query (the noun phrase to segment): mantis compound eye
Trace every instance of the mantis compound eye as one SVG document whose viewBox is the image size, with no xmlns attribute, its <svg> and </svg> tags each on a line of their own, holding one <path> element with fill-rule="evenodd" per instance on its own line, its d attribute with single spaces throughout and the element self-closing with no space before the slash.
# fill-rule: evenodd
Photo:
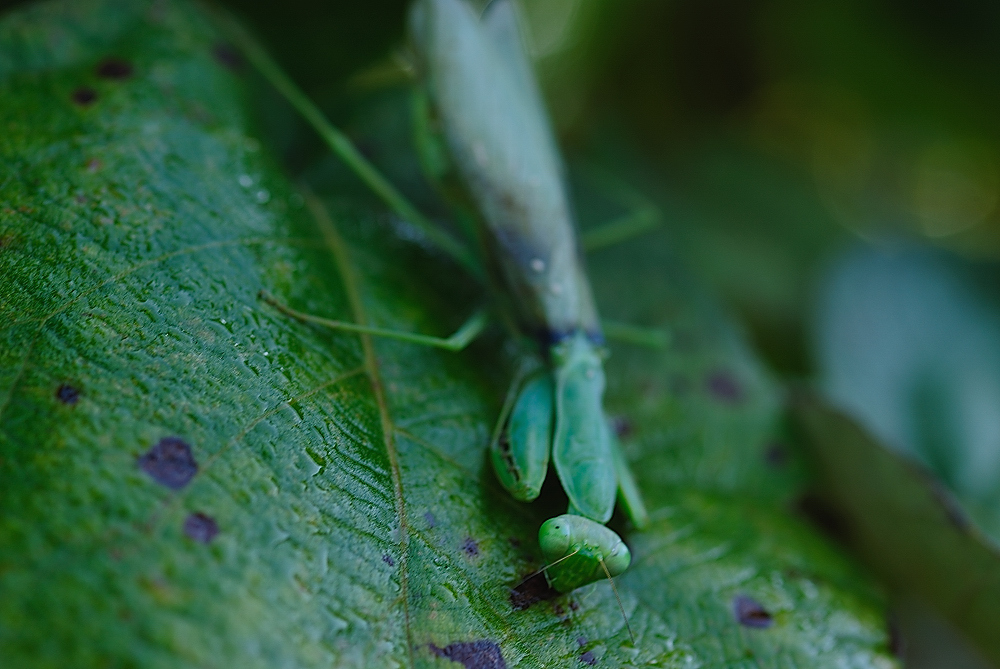
<svg viewBox="0 0 1000 669">
<path fill-rule="evenodd" d="M 625 572 L 629 566 L 631 561 L 631 556 L 630 551 L 624 542 L 619 541 L 613 549 L 605 558 L 605 563 L 610 574 L 613 577 Z"/>
<path fill-rule="evenodd" d="M 557 517 L 544 522 L 539 530 L 539 544 L 543 554 L 547 560 L 553 561 L 565 556 L 569 550 L 572 532 L 569 523 L 562 517 Z"/>
</svg>

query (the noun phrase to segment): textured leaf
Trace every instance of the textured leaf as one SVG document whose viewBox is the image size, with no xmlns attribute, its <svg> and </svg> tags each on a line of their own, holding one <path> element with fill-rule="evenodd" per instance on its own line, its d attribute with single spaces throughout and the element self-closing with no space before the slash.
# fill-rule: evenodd
<svg viewBox="0 0 1000 669">
<path fill-rule="evenodd" d="M 533 538 L 541 520 L 564 510 L 557 485 L 533 505 L 516 504 L 502 491 L 486 465 L 485 444 L 509 377 L 510 361 L 499 329 L 460 355 L 320 329 L 292 321 L 257 299 L 262 288 L 312 313 L 420 332 L 448 333 L 485 297 L 453 264 L 426 248 L 411 228 L 344 189 L 322 213 L 309 210 L 253 134 L 247 71 L 196 7 L 185 2 L 119 2 L 93 0 L 32 5 L 0 23 L 0 89 L 3 93 L 0 182 L 0 655 L 27 666 L 574 666 L 890 666 L 879 597 L 849 562 L 786 510 L 805 477 L 794 453 L 775 441 L 780 415 L 778 388 L 671 261 L 663 233 L 591 257 L 597 299 L 609 316 L 669 327 L 673 344 L 667 352 L 615 348 L 609 367 L 609 409 L 620 416 L 628 451 L 654 516 L 651 531 L 628 535 L 636 563 L 618 582 L 637 641 L 631 645 L 607 582 L 543 602 L 510 588 L 542 565 Z"/>
</svg>

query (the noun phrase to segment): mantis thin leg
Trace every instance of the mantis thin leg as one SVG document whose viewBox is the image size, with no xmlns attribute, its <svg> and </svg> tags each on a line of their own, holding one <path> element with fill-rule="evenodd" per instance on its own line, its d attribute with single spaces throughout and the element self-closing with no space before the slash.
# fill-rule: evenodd
<svg viewBox="0 0 1000 669">
<path fill-rule="evenodd" d="M 604 187 L 614 199 L 630 211 L 621 217 L 582 233 L 580 237 L 582 246 L 585 251 L 590 252 L 617 244 L 655 229 L 661 225 L 663 216 L 659 207 L 636 189 L 603 169 L 591 166 L 585 172 L 589 178 Z"/>
<path fill-rule="evenodd" d="M 445 349 L 451 351 L 460 351 L 475 339 L 485 328 L 489 321 L 488 311 L 481 308 L 474 312 L 451 337 L 443 338 L 376 327 L 359 325 L 355 323 L 328 319 L 304 313 L 287 306 L 265 291 L 260 291 L 260 298 L 283 313 L 300 321 L 319 325 L 333 329 L 372 335 L 404 341 L 430 347 Z"/>
<path fill-rule="evenodd" d="M 618 321 L 601 319 L 603 334 L 609 339 L 654 349 L 664 349 L 668 346 L 670 339 L 669 333 L 658 329 L 641 327 Z"/>
<path fill-rule="evenodd" d="M 621 445 L 616 436 L 611 436 L 612 456 L 618 484 L 618 500 L 635 527 L 641 531 L 649 526 L 649 515 L 634 477 L 621 449 Z"/>
<path fill-rule="evenodd" d="M 473 254 L 463 244 L 431 222 L 380 173 L 378 169 L 361 154 L 344 133 L 335 127 L 306 95 L 270 57 L 252 36 L 227 15 L 220 15 L 220 23 L 226 32 L 260 74 L 295 108 L 335 154 L 381 199 L 401 217 L 416 226 L 435 244 L 477 279 L 484 279 L 483 269 Z"/>
<path fill-rule="evenodd" d="M 562 562 L 575 556 L 583 549 L 577 548 L 576 550 L 546 565 L 522 579 L 522 583 L 546 571 L 552 567 Z"/>
<path fill-rule="evenodd" d="M 603 559 L 598 560 L 610 583 L 628 632 L 633 646 L 635 643 L 635 639 L 621 600 L 617 588 L 611 575 Z"/>
<path fill-rule="evenodd" d="M 580 234 L 581 244 L 585 252 L 591 252 L 617 244 L 655 229 L 661 224 L 662 218 L 660 211 L 655 206 L 634 211 L 612 221 L 586 231 Z"/>
</svg>

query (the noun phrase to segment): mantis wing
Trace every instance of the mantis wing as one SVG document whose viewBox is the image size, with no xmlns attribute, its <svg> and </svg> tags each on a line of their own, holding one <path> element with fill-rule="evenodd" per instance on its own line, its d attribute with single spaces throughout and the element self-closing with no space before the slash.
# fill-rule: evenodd
<svg viewBox="0 0 1000 669">
<path fill-rule="evenodd" d="M 411 19 L 414 37 L 452 155 L 467 185 L 479 205 L 506 282 L 520 310 L 520 317 L 527 329 L 541 336 L 558 338 L 581 328 L 596 334 L 598 326 L 592 298 L 577 252 L 576 240 L 560 162 L 549 124 L 523 53 L 508 63 L 509 53 L 520 50 L 520 38 L 511 35 L 517 24 L 511 8 L 503 3 L 489 12 L 488 24 L 483 24 L 463 0 L 420 0 Z"/>
</svg>

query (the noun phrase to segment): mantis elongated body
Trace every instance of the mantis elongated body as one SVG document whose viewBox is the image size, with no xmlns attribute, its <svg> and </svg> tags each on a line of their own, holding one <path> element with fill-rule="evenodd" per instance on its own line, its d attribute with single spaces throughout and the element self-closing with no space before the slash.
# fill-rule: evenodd
<svg viewBox="0 0 1000 669">
<path fill-rule="evenodd" d="M 485 228 L 486 241 L 498 263 L 505 287 L 513 295 L 521 327 L 544 343 L 549 369 L 525 382 L 510 411 L 506 440 L 494 438 L 490 454 L 500 482 L 517 500 L 530 501 L 538 496 L 550 459 L 569 501 L 568 517 L 540 529 L 540 544 L 552 565 L 547 573 L 551 586 L 564 592 L 628 568 L 629 554 L 618 536 L 603 526 L 612 516 L 617 491 L 635 525 L 647 523 L 645 511 L 603 411 L 603 335 L 579 253 L 559 155 L 523 48 L 511 4 L 506 0 L 491 3 L 481 21 L 462 0 L 419 0 L 412 14 L 411 25 L 424 79 L 440 121 L 445 140 L 459 172 L 478 205 Z"/>
<path fill-rule="evenodd" d="M 618 498 L 635 527 L 642 528 L 649 521 L 640 495 L 603 410 L 603 334 L 580 257 L 559 156 L 523 47 L 510 0 L 495 0 L 481 21 L 463 0 L 416 0 L 410 21 L 425 86 L 439 118 L 450 154 L 479 211 L 483 223 L 479 239 L 494 262 L 476 263 L 463 244 L 430 224 L 346 139 L 248 36 L 231 23 L 228 30 L 260 72 L 297 108 L 328 144 L 392 208 L 423 230 L 438 246 L 479 279 L 487 273 L 482 267 L 496 265 L 521 329 L 543 345 L 545 361 L 514 381 L 490 445 L 491 458 L 500 483 L 519 501 L 536 499 L 551 461 L 569 501 L 568 513 L 546 522 L 539 531 L 539 544 L 548 563 L 546 577 L 553 588 L 565 593 L 604 577 L 610 578 L 627 570 L 631 556 L 623 541 L 606 526 Z M 485 327 L 485 313 L 477 312 L 452 337 L 445 339 L 329 320 L 297 312 L 264 295 L 264 299 L 295 318 L 331 327 L 460 351 Z"/>
</svg>

